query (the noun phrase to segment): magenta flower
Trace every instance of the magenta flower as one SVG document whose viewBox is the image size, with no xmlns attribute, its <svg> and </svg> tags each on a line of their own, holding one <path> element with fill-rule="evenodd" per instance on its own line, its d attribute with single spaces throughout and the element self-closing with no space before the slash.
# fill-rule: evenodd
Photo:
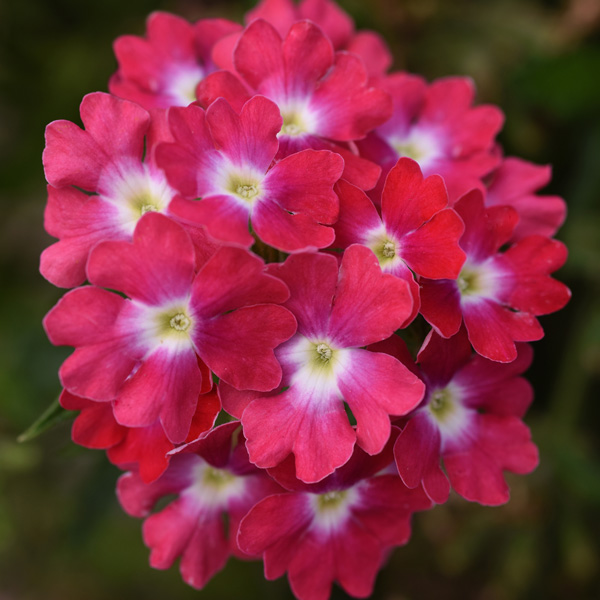
<svg viewBox="0 0 600 600">
<path fill-rule="evenodd" d="M 278 149 L 277 134 L 281 127 L 281 118 L 275 105 L 264 97 L 254 97 L 245 104 L 238 116 L 224 99 L 216 100 L 205 112 L 197 106 L 171 110 L 170 122 L 174 143 L 160 145 L 157 150 L 158 163 L 165 169 L 169 182 L 187 198 L 178 200 L 173 209 L 177 215 L 205 226 L 210 236 L 218 240 L 249 247 L 255 240 L 248 230 L 248 220 L 258 237 L 268 244 L 286 252 L 294 252 L 325 247 L 334 240 L 334 231 L 330 226 L 338 216 L 338 199 L 332 188 L 343 171 L 343 160 L 333 152 L 305 150 L 271 165 Z M 312 173 L 307 181 L 306 173 Z"/>
<path fill-rule="evenodd" d="M 143 528 L 144 541 L 151 551 L 149 564 L 156 569 L 168 569 L 177 558 L 181 557 L 180 569 L 184 582 L 200 590 L 211 577 L 224 567 L 230 555 L 234 554 L 240 558 L 249 558 L 237 548 L 236 539 L 240 521 L 255 504 L 266 496 L 282 490 L 269 476 L 249 464 L 238 422 L 233 422 L 219 426 L 204 436 L 174 451 L 169 467 L 156 482 L 145 484 L 137 473 L 127 473 L 118 480 L 117 493 L 124 510 L 134 517 L 146 517 Z M 150 515 L 151 510 L 159 499 L 175 493 L 177 498 L 160 511 Z"/>
<path fill-rule="evenodd" d="M 410 159 L 401 158 L 387 177 L 382 196 L 381 216 L 365 193 L 344 181 L 339 182 L 336 189 L 340 198 L 340 218 L 335 226 L 336 234 L 335 247 L 344 248 L 356 242 L 369 247 L 377 256 L 382 270 L 404 280 L 409 284 L 413 298 L 413 309 L 404 327 L 417 315 L 420 305 L 418 284 L 414 275 L 436 279 L 457 279 L 466 256 L 457 243 L 465 228 L 462 221 L 455 211 L 448 207 L 448 197 L 442 178 L 436 175 L 424 179 L 417 163 Z"/>
<path fill-rule="evenodd" d="M 129 35 L 119 37 L 113 45 L 119 68 L 109 81 L 109 90 L 115 95 L 135 102 L 149 110 L 174 106 L 186 106 L 196 100 L 195 91 L 199 82 L 211 72 L 216 70 L 212 55 L 213 48 L 219 40 L 242 29 L 240 25 L 223 19 L 204 19 L 192 24 L 180 17 L 164 12 L 154 12 L 148 17 L 146 38 Z"/>
<path fill-rule="evenodd" d="M 105 240 L 130 240 L 138 220 L 148 211 L 162 212 L 171 216 L 170 206 L 177 193 L 168 183 L 164 174 L 156 165 L 153 158 L 154 148 L 160 137 L 150 135 L 151 122 L 149 114 L 137 105 L 102 92 L 86 95 L 81 104 L 81 115 L 85 130 L 68 121 L 55 121 L 46 128 L 46 147 L 42 156 L 48 183 L 48 201 L 45 214 L 45 225 L 47 232 L 60 240 L 42 252 L 40 272 L 56 286 L 71 288 L 81 284 L 86 280 L 85 269 L 90 250 L 98 243 Z M 185 222 L 184 226 L 193 240 L 199 254 L 198 260 L 203 261 L 216 250 L 217 245 L 209 240 L 201 228 Z M 146 159 L 142 161 L 146 141 Z M 94 193 L 89 195 L 80 190 Z"/>
<path fill-rule="evenodd" d="M 447 187 L 451 205 L 472 188 L 485 189 L 482 180 L 500 161 L 493 140 L 503 124 L 503 115 L 497 107 L 489 105 L 472 106 L 475 91 L 472 81 L 466 78 L 452 77 L 437 80 L 428 86 L 423 78 L 405 73 L 393 73 L 386 78 L 376 81 L 378 85 L 390 93 L 394 103 L 394 111 L 392 117 L 365 140 L 358 143 L 361 155 L 379 164 L 384 170 L 378 187 L 371 196 L 376 203 L 387 172 L 403 155 L 417 161 L 425 176 L 437 174 L 442 176 Z"/>
<path fill-rule="evenodd" d="M 380 453 L 389 438 L 391 427 L 389 415 L 404 415 L 418 404 L 424 393 L 424 385 L 398 361 L 385 354 L 370 352 L 360 348 L 388 337 L 405 321 L 413 307 L 407 283 L 388 274 L 382 274 L 375 256 L 368 248 L 354 244 L 345 251 L 339 268 L 335 257 L 322 254 L 293 255 L 282 265 L 272 267 L 269 272 L 277 275 L 290 289 L 292 297 L 284 304 L 298 320 L 298 333 L 275 352 L 285 372 L 281 385 L 287 389 L 280 394 L 252 399 L 243 412 L 242 419 L 251 461 L 261 468 L 276 466 L 291 453 L 295 455 L 298 477 L 307 482 L 319 481 L 348 461 L 356 443 L 370 454 Z M 346 401 L 356 420 L 356 430 L 350 423 L 344 407 Z"/>
<path fill-rule="evenodd" d="M 395 460 L 402 480 L 410 489 L 422 485 L 429 497 L 438 504 L 447 501 L 450 486 L 465 499 L 488 505 L 498 505 L 509 501 L 509 490 L 503 476 L 503 470 L 523 474 L 531 472 L 538 465 L 538 450 L 532 442 L 529 430 L 521 420 L 532 400 L 532 388 L 521 375 L 530 365 L 532 357 L 531 348 L 526 344 L 518 344 L 518 357 L 509 365 L 493 362 L 473 353 L 464 328 L 447 341 L 433 332 L 427 338 L 418 356 L 422 374 L 428 388 L 423 404 L 410 415 L 394 447 Z M 439 466 L 442 459 L 446 475 Z"/>
<path fill-rule="evenodd" d="M 565 285 L 551 278 L 550 273 L 561 267 L 566 259 L 566 249 L 562 243 L 536 234 L 522 239 L 504 252 L 499 252 L 500 248 L 510 240 L 519 215 L 509 206 L 485 209 L 481 193 L 476 190 L 461 199 L 454 207 L 465 223 L 465 231 L 459 243 L 468 257 L 457 280 L 421 280 L 421 312 L 438 333 L 447 338 L 455 334 L 464 320 L 470 341 L 476 352 L 492 360 L 509 363 L 517 357 L 515 342 L 537 340 L 543 338 L 543 330 L 535 317 L 553 312 L 563 307 L 571 295 Z"/>
<path fill-rule="evenodd" d="M 503 160 L 499 167 L 492 174 L 485 196 L 485 206 L 500 206 L 507 205 L 511 206 L 517 211 L 519 218 L 510 241 L 515 242 L 529 235 L 535 234 L 550 237 L 554 235 L 563 223 L 566 215 L 566 205 L 563 199 L 557 196 L 541 196 L 534 193 L 549 183 L 551 176 L 551 168 L 547 166 L 539 166 L 517 158 L 510 157 Z"/>
<path fill-rule="evenodd" d="M 292 0 L 262 0 L 257 6 L 246 14 L 246 22 L 250 23 L 258 19 L 263 19 L 271 24 L 277 30 L 281 37 L 285 37 L 292 25 L 297 21 L 308 20 L 318 25 L 330 40 L 336 50 L 344 50 L 354 53 L 361 57 L 370 76 L 383 75 L 392 64 L 392 55 L 384 40 L 376 33 L 372 31 L 363 31 L 355 32 L 352 18 L 340 7 L 330 0 L 303 0 L 296 6 Z"/>
<path fill-rule="evenodd" d="M 174 443 L 183 441 L 187 436 L 200 393 L 209 390 L 212 384 L 199 367 L 199 358 L 218 376 L 235 387 L 268 391 L 276 387 L 281 380 L 281 369 L 272 350 L 293 335 L 296 325 L 294 317 L 283 307 L 267 303 L 284 301 L 289 294 L 282 281 L 263 273 L 263 262 L 243 249 L 221 247 L 195 275 L 193 245 L 182 227 L 162 215 L 148 214 L 141 219 L 134 233 L 133 242 L 103 242 L 95 247 L 88 262 L 88 278 L 93 286 L 76 289 L 66 294 L 46 317 L 44 324 L 50 340 L 55 344 L 76 346 L 76 350 L 63 364 L 60 370 L 61 383 L 70 393 L 98 401 L 114 401 L 114 413 L 118 422 L 129 427 L 148 427 L 159 418 L 167 436 Z M 99 288 L 123 291 L 131 300 Z"/>
<path fill-rule="evenodd" d="M 328 600 L 334 580 L 349 594 L 356 597 L 368 597 L 372 592 L 375 577 L 391 547 L 406 544 L 410 536 L 410 519 L 414 512 L 428 509 L 433 505 L 420 488 L 412 490 L 405 487 L 397 475 L 379 474 L 391 461 L 391 450 L 395 434 L 379 456 L 369 456 L 357 447 L 347 463 L 321 482 L 309 485 L 296 478 L 292 461 L 288 460 L 269 473 L 289 491 L 267 497 L 254 506 L 240 524 L 238 542 L 241 549 L 251 554 L 262 554 L 265 566 L 265 577 L 271 580 L 280 577 L 287 571 L 291 589 L 298 600 Z"/>
<path fill-rule="evenodd" d="M 368 75 L 360 58 L 354 54 L 334 51 L 331 42 L 317 26 L 307 20 L 292 25 L 284 41 L 270 23 L 260 19 L 248 25 L 235 47 L 233 58 L 235 73 L 224 71 L 212 74 L 199 85 L 198 98 L 206 107 L 219 97 L 224 97 L 237 111 L 253 94 L 260 94 L 272 100 L 278 107 L 283 119 L 280 129 L 278 159 L 307 148 L 333 150 L 341 154 L 345 161 L 344 177 L 364 189 L 369 189 L 375 185 L 380 172 L 377 166 L 362 159 L 343 144 L 365 137 L 372 130 L 386 121 L 391 113 L 391 101 L 387 93 L 381 89 L 368 86 Z"/>
</svg>

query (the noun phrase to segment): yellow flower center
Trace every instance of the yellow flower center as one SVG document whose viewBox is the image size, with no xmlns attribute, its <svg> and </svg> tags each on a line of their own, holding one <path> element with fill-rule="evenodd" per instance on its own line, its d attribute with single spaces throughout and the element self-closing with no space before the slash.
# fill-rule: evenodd
<svg viewBox="0 0 600 600">
<path fill-rule="evenodd" d="M 245 199 L 249 200 L 255 197 L 259 193 L 258 189 L 256 185 L 251 184 L 249 185 L 238 185 L 236 189 L 236 194 L 241 197 Z"/>
<path fill-rule="evenodd" d="M 282 111 L 283 124 L 280 133 L 284 135 L 295 136 L 300 135 L 307 132 L 307 126 L 301 114 L 296 111 Z"/>
<path fill-rule="evenodd" d="M 148 212 L 155 212 L 159 210 L 155 205 L 149 204 L 143 204 L 140 208 L 140 212 L 142 216 Z"/>
<path fill-rule="evenodd" d="M 233 474 L 226 470 L 208 466 L 204 469 L 203 476 L 203 483 L 208 486 L 214 488 L 223 488 L 232 482 L 237 478 Z"/>
<path fill-rule="evenodd" d="M 371 233 L 366 241 L 366 245 L 373 251 L 377 258 L 382 269 L 395 265 L 397 261 L 400 257 L 398 255 L 398 245 L 387 233 L 382 226 L 382 228 Z"/>
<path fill-rule="evenodd" d="M 429 409 L 438 421 L 444 421 L 455 411 L 455 404 L 453 401 L 451 392 L 446 388 L 435 390 L 432 395 L 429 404 Z"/>
<path fill-rule="evenodd" d="M 323 511 L 332 510 L 338 508 L 344 500 L 347 495 L 347 491 L 333 491 L 318 495 L 317 504 L 319 511 Z"/>
<path fill-rule="evenodd" d="M 183 313 L 178 313 L 173 316 L 169 319 L 169 324 L 171 328 L 177 331 L 186 331 L 189 327 L 191 323 L 190 319 Z"/>
<path fill-rule="evenodd" d="M 393 258 L 395 255 L 395 245 L 392 241 L 388 241 L 384 243 L 382 251 L 382 255 L 385 257 L 389 258 Z"/>
<path fill-rule="evenodd" d="M 326 363 L 330 361 L 332 356 L 333 351 L 326 343 L 321 343 L 316 346 L 316 351 L 319 356 L 320 360 Z"/>
</svg>

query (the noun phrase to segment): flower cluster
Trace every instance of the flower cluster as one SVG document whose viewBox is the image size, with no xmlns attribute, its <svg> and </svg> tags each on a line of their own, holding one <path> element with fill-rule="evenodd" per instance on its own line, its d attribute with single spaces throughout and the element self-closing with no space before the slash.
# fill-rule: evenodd
<svg viewBox="0 0 600 600">
<path fill-rule="evenodd" d="M 149 16 L 146 37 L 123 36 L 114 43 L 118 66 L 107 93 L 89 93 L 81 104 L 82 127 L 64 120 L 48 125 L 43 161 L 49 186 L 44 226 L 58 241 L 42 252 L 41 273 L 56 286 L 70 289 L 43 321 L 51 342 L 76 348 L 59 369 L 64 409 L 79 411 L 71 432 L 78 445 L 106 450 L 109 459 L 124 471 L 116 490 L 126 512 L 144 519 L 143 534 L 153 568 L 165 569 L 179 558 L 182 578 L 199 589 L 233 556 L 263 560 L 268 580 L 287 574 L 294 594 L 301 600 L 326 600 L 334 581 L 356 598 L 368 596 L 391 548 L 408 543 L 412 514 L 448 500 L 451 488 L 465 499 L 487 505 L 505 503 L 509 492 L 502 472 L 529 473 L 539 460 L 523 417 L 533 393 L 523 374 L 533 358 L 529 343 L 544 336 L 537 317 L 560 309 L 569 299 L 569 289 L 549 275 L 566 261 L 565 246 L 552 238 L 566 216 L 562 199 L 536 193 L 549 180 L 549 170 L 503 154 L 495 139 L 504 118 L 496 106 L 474 105 L 473 82 L 457 76 L 428 83 L 416 75 L 389 71 L 392 58 L 381 37 L 370 31 L 355 31 L 352 21 L 332 0 L 263 0 L 247 17 L 245 26 L 216 18 L 191 23 L 164 12 Z M 153 508 L 167 494 L 176 498 L 158 511 Z"/>
</svg>

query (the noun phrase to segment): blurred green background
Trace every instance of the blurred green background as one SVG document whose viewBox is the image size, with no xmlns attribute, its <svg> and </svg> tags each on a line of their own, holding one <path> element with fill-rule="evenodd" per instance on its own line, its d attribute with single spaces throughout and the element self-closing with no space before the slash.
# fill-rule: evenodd
<svg viewBox="0 0 600 600">
<path fill-rule="evenodd" d="M 394 50 L 396 66 L 432 78 L 452 74 L 470 74 L 478 84 L 478 101 L 500 104 L 508 118 L 500 139 L 507 154 L 554 165 L 554 179 L 545 192 L 564 196 L 569 206 L 568 220 L 558 236 L 570 246 L 570 262 L 557 274 L 574 292 L 572 302 L 560 314 L 542 318 L 546 339 L 535 344 L 536 358 L 529 375 L 537 394 L 527 420 L 541 451 L 541 466 L 529 477 L 509 477 L 513 498 L 505 507 L 489 509 L 457 499 L 415 518 L 414 536 L 407 547 L 396 550 L 379 577 L 373 598 L 389 600 L 452 599 L 504 600 L 538 598 L 600 598 L 600 468 L 599 464 L 600 280 L 600 4 L 599 0 L 340 0 L 360 28 L 378 29 Z M 106 89 L 107 80 L 116 67 L 110 43 L 124 33 L 143 34 L 145 16 L 153 10 L 168 10 L 192 19 L 217 15 L 239 20 L 253 2 L 206 0 L 109 0 L 87 3 L 75 0 L 0 0 L 0 261 L 1 283 L 0 390 L 0 600 L 102 600 L 127 598 L 292 599 L 285 580 L 264 582 L 261 563 L 233 562 L 200 593 L 182 584 L 176 567 L 165 573 L 149 569 L 139 521 L 122 514 L 113 492 L 118 472 L 101 454 L 72 445 L 68 422 L 24 445 L 15 439 L 59 393 L 57 369 L 70 350 L 49 345 L 40 321 L 62 294 L 38 275 L 38 254 L 53 240 L 43 232 L 45 185 L 41 161 L 44 126 L 58 117 L 78 121 L 78 106 L 84 93 Z M 336 588 L 333 598 L 347 597 Z"/>
</svg>

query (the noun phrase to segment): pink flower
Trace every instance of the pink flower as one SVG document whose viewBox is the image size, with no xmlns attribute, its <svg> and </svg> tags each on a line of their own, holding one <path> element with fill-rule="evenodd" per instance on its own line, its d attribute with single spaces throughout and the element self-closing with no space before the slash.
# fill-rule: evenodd
<svg viewBox="0 0 600 600">
<path fill-rule="evenodd" d="M 251 461 L 263 468 L 276 466 L 291 453 L 295 455 L 298 477 L 305 482 L 319 481 L 348 461 L 356 443 L 371 455 L 380 452 L 390 437 L 391 426 L 389 415 L 403 415 L 416 406 L 423 396 L 423 384 L 398 361 L 385 354 L 369 352 L 361 347 L 386 338 L 404 322 L 413 308 L 407 283 L 388 274 L 382 274 L 375 256 L 368 248 L 354 244 L 346 250 L 339 268 L 335 257 L 323 254 L 292 255 L 283 265 L 273 265 L 269 271 L 283 280 L 291 290 L 291 298 L 284 304 L 298 320 L 298 333 L 275 352 L 285 372 L 280 386 L 287 388 L 281 394 L 258 398 L 250 394 L 242 419 Z M 346 401 L 356 420 L 356 430 L 350 425 L 344 406 Z"/>
<path fill-rule="evenodd" d="M 564 200 L 557 196 L 541 196 L 534 194 L 538 189 L 547 185 L 551 177 L 551 168 L 547 166 L 539 166 L 517 158 L 510 157 L 503 160 L 501 165 L 492 173 L 485 196 L 485 206 L 497 206 L 508 205 L 513 207 L 518 212 L 519 220 L 512 234 L 511 241 L 515 242 L 529 235 L 537 234 L 552 238 L 564 221 L 566 214 L 566 206 Z"/>
<path fill-rule="evenodd" d="M 259 18 L 247 27 L 235 47 L 233 58 L 235 73 L 224 71 L 212 74 L 199 85 L 198 98 L 206 107 L 219 97 L 224 97 L 237 110 L 254 94 L 263 95 L 275 102 L 283 118 L 283 124 L 280 128 L 278 159 L 307 148 L 333 150 L 341 154 L 345 161 L 344 177 L 364 190 L 375 186 L 380 170 L 377 166 L 360 158 L 344 144 L 365 137 L 367 133 L 386 121 L 391 113 L 391 102 L 387 92 L 368 86 L 368 76 L 360 58 L 352 53 L 335 52 L 330 41 L 316 25 L 307 21 L 294 24 L 283 41 L 273 26 Z"/>
<path fill-rule="evenodd" d="M 148 17 L 146 38 L 129 35 L 119 37 L 113 45 L 119 68 L 109 81 L 109 90 L 117 96 L 136 102 L 148 110 L 173 106 L 186 106 L 196 100 L 195 92 L 197 84 L 211 72 L 216 70 L 211 53 L 215 44 L 221 39 L 241 29 L 241 25 L 222 19 L 204 19 L 192 24 L 177 16 L 163 12 L 154 12 Z"/>
<path fill-rule="evenodd" d="M 130 240 L 138 220 L 149 210 L 171 215 L 170 206 L 177 193 L 168 183 L 164 174 L 156 165 L 153 158 L 154 146 L 160 138 L 150 135 L 151 120 L 149 114 L 137 105 L 103 93 L 93 93 L 84 97 L 80 111 L 85 130 L 68 121 L 55 121 L 46 128 L 46 147 L 43 154 L 43 161 L 48 182 L 48 201 L 45 214 L 45 227 L 49 233 L 60 240 L 42 252 L 40 271 L 50 281 L 59 287 L 74 287 L 86 281 L 85 269 L 90 250 L 101 240 Z M 206 234 L 196 226 L 186 223 L 185 227 L 192 238 L 198 251 L 198 261 L 205 261 L 215 250 L 217 245 L 207 239 Z M 145 141 L 146 157 L 143 161 Z M 94 193 L 89 195 L 80 190 Z"/>
<path fill-rule="evenodd" d="M 275 104 L 263 97 L 254 97 L 244 104 L 239 117 L 224 99 L 217 100 L 205 112 L 195 105 L 184 109 L 172 109 L 169 118 L 174 143 L 159 145 L 156 156 L 172 185 L 186 197 L 175 202 L 172 210 L 182 218 L 204 225 L 210 235 L 217 240 L 248 247 L 255 241 L 247 229 L 249 220 L 258 237 L 266 243 L 288 253 L 326 247 L 334 240 L 334 232 L 330 226 L 338 217 L 338 199 L 332 187 L 343 171 L 343 161 L 337 154 L 327 151 L 304 150 L 271 165 L 278 149 L 277 134 L 281 127 L 281 117 Z"/>
<path fill-rule="evenodd" d="M 198 362 L 203 362 L 219 377 L 238 388 L 268 391 L 276 387 L 281 380 L 281 369 L 273 353 L 275 347 L 292 336 L 297 325 L 288 309 L 268 303 L 285 301 L 289 294 L 281 280 L 263 273 L 263 262 L 243 249 L 222 247 L 194 274 L 194 248 L 188 236 L 180 226 L 162 215 L 150 213 L 139 220 L 132 242 L 103 242 L 95 247 L 88 262 L 88 278 L 93 285 L 73 290 L 65 295 L 46 317 L 44 324 L 50 340 L 55 344 L 76 346 L 76 351 L 61 365 L 60 376 L 63 386 L 72 394 L 99 401 L 114 401 L 114 414 L 118 422 L 129 427 L 147 427 L 159 419 L 168 438 L 176 444 L 187 437 L 200 393 L 209 390 L 212 384 Z M 131 300 L 101 288 L 123 291 Z"/>
<path fill-rule="evenodd" d="M 481 192 L 475 190 L 462 198 L 454 207 L 465 223 L 465 231 L 459 243 L 468 257 L 457 280 L 421 280 L 421 313 L 440 335 L 447 338 L 455 334 L 464 320 L 470 342 L 479 354 L 495 361 L 510 362 L 517 357 L 515 342 L 537 340 L 543 337 L 543 330 L 535 317 L 556 311 L 567 303 L 571 293 L 565 285 L 551 278 L 550 273 L 561 267 L 566 259 L 566 249 L 562 243 L 535 234 L 522 239 L 503 253 L 498 250 L 510 240 L 519 215 L 509 206 L 485 209 Z"/>
<path fill-rule="evenodd" d="M 180 569 L 184 582 L 200 590 L 211 577 L 223 568 L 231 554 L 244 558 L 249 558 L 237 548 L 236 539 L 240 521 L 255 504 L 267 495 L 279 492 L 281 488 L 263 472 L 249 464 L 238 422 L 233 422 L 219 426 L 197 440 L 175 450 L 168 469 L 156 482 L 145 484 L 137 473 L 127 473 L 120 478 L 117 487 L 117 495 L 125 511 L 132 516 L 146 517 L 143 528 L 144 541 L 151 551 L 149 564 L 156 569 L 168 569 L 177 558 L 181 557 Z M 177 498 L 160 511 L 150 515 L 151 510 L 158 500 L 170 494 L 176 494 Z"/>
<path fill-rule="evenodd" d="M 382 271 L 392 274 L 404 280 L 409 284 L 413 298 L 413 309 L 404 327 L 417 315 L 420 305 L 418 284 L 414 275 L 436 279 L 456 279 L 465 260 L 465 255 L 458 245 L 458 241 L 465 229 L 462 221 L 455 211 L 448 207 L 448 197 L 442 178 L 434 175 L 424 179 L 417 163 L 407 158 L 401 158 L 387 177 L 382 196 L 381 216 L 365 193 L 344 181 L 340 181 L 336 187 L 340 200 L 340 218 L 335 226 L 336 234 L 335 247 L 344 248 L 353 243 L 359 243 L 369 247 L 378 258 Z"/>
<path fill-rule="evenodd" d="M 74 421 L 72 429 L 72 438 L 74 442 L 85 447 L 107 450 L 107 456 L 112 463 L 125 470 L 137 470 L 144 483 L 150 483 L 159 477 L 168 466 L 170 457 L 168 453 L 176 447 L 166 436 L 159 420 L 146 427 L 129 428 L 118 424 L 113 415 L 112 405 L 107 402 L 98 402 L 78 397 L 64 390 L 60 397 L 60 403 L 66 410 L 80 410 L 79 414 Z M 195 414 L 186 441 L 191 441 L 212 428 L 220 409 L 220 403 L 215 390 L 199 396 Z"/>
<path fill-rule="evenodd" d="M 262 0 L 256 7 L 247 13 L 245 22 L 250 23 L 258 19 L 263 19 L 273 25 L 281 36 L 285 37 L 291 27 L 296 21 L 309 20 L 318 25 L 329 38 L 336 50 L 346 50 L 360 56 L 371 76 L 383 75 L 392 64 L 392 55 L 385 42 L 377 33 L 370 31 L 363 31 L 355 32 L 352 18 L 336 4 L 330 0 L 303 0 L 296 6 L 292 0 Z"/>
<path fill-rule="evenodd" d="M 529 429 L 520 421 L 532 400 L 532 389 L 526 380 L 520 376 L 531 364 L 532 352 L 527 344 L 518 344 L 518 357 L 512 363 L 504 364 L 493 362 L 473 353 L 464 329 L 447 341 L 433 332 L 427 337 L 418 357 L 422 375 L 427 385 L 427 392 L 423 403 L 410 415 L 394 447 L 395 460 L 402 480 L 410 489 L 422 485 L 430 498 L 437 503 L 446 502 L 451 485 L 465 499 L 488 505 L 497 505 L 509 501 L 509 490 L 503 476 L 503 470 L 522 474 L 531 472 L 538 464 L 538 448 L 532 443 Z M 444 464 L 446 476 L 440 466 L 441 458 Z M 391 355 L 398 354 L 391 348 Z"/>
<path fill-rule="evenodd" d="M 379 194 L 387 173 L 400 157 L 405 156 L 417 160 L 425 176 L 439 174 L 444 178 L 452 204 L 460 197 L 473 188 L 483 189 L 482 177 L 486 175 L 499 163 L 500 159 L 494 145 L 494 138 L 502 126 L 503 116 L 498 108 L 490 105 L 472 106 L 475 91 L 472 81 L 466 78 L 452 77 L 437 80 L 428 86 L 421 77 L 404 73 L 395 73 L 375 83 L 390 93 L 394 103 L 393 116 L 366 139 L 357 143 L 362 156 L 379 164 L 383 169 L 378 188 L 372 193 L 373 201 L 379 203 Z"/>
<path fill-rule="evenodd" d="M 317 484 L 308 485 L 296 478 L 292 460 L 287 460 L 269 473 L 290 492 L 270 496 L 260 501 L 240 523 L 238 542 L 241 549 L 251 554 L 262 554 L 265 566 L 265 577 L 270 580 L 280 577 L 287 571 L 291 589 L 298 600 L 326 600 L 330 595 L 334 580 L 349 594 L 356 597 L 368 597 L 372 592 L 375 577 L 391 547 L 406 544 L 410 536 L 410 519 L 414 512 L 430 508 L 432 504 L 421 489 L 408 490 L 396 475 L 379 474 L 391 461 L 391 450 L 395 434 L 379 456 L 369 456 L 357 447 L 348 463 Z"/>
</svg>

